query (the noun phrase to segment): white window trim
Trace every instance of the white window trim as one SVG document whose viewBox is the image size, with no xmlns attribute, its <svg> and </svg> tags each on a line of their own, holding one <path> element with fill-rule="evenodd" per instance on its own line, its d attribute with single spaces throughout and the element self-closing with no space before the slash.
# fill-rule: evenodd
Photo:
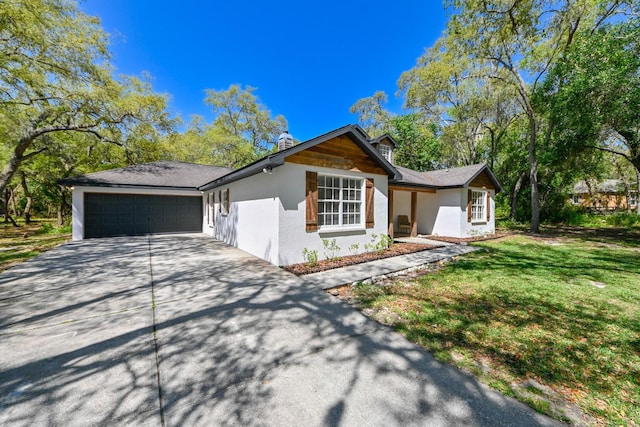
<svg viewBox="0 0 640 427">
<path fill-rule="evenodd" d="M 580 196 L 578 195 L 572 195 L 571 201 L 573 205 L 577 205 L 580 204 Z"/>
<path fill-rule="evenodd" d="M 378 144 L 378 152 L 390 163 L 392 163 L 392 154 L 393 152 L 391 147 L 385 144 Z"/>
<path fill-rule="evenodd" d="M 338 217 L 339 221 L 339 225 L 321 225 L 321 217 L 322 215 L 319 208 L 324 199 L 320 199 L 318 194 L 318 232 L 331 232 L 361 230 L 365 230 L 366 188 L 366 181 L 363 177 L 357 176 L 342 175 L 322 173 L 318 173 L 318 189 L 320 189 L 320 177 L 340 178 L 340 195 Z M 343 182 L 345 179 L 360 180 L 360 212 L 358 224 L 343 224 L 343 209 L 345 201 L 342 197 L 343 195 Z"/>
<path fill-rule="evenodd" d="M 472 213 L 471 222 L 472 224 L 485 223 L 487 222 L 487 215 L 486 217 L 487 209 L 486 203 L 487 201 L 487 190 L 477 189 L 471 189 L 472 201 L 471 205 L 472 207 Z M 480 194 L 481 204 L 475 204 L 476 198 L 476 194 Z M 480 213 L 476 208 L 474 216 L 474 207 L 481 207 Z"/>
<path fill-rule="evenodd" d="M 629 198 L 629 206 L 631 207 L 638 206 L 638 193 L 630 193 Z"/>
</svg>

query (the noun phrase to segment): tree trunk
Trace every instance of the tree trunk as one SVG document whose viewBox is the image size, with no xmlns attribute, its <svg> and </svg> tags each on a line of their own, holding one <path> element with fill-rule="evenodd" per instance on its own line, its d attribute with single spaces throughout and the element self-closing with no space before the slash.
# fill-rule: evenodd
<svg viewBox="0 0 640 427">
<path fill-rule="evenodd" d="M 14 216 L 19 216 L 19 212 L 17 203 L 16 188 L 13 188 L 8 191 L 10 205 Z"/>
<path fill-rule="evenodd" d="M 64 216 L 64 212 L 63 201 L 61 201 L 58 206 L 57 213 L 57 225 L 60 226 L 64 225 L 64 220 L 65 220 Z"/>
<path fill-rule="evenodd" d="M 33 141 L 33 137 L 29 136 L 20 139 L 11 153 L 9 160 L 0 174 L 0 196 L 7 196 L 5 191 L 10 181 L 18 169 L 24 158 L 24 153 Z"/>
<path fill-rule="evenodd" d="M 530 232 L 535 233 L 539 233 L 540 219 L 539 194 L 538 178 L 537 174 L 538 168 L 538 164 L 536 156 L 536 141 L 537 127 L 534 116 L 532 110 L 529 114 L 530 131 L 529 152 L 528 156 L 529 160 L 530 171 L 529 175 L 531 188 L 531 217 Z"/>
<path fill-rule="evenodd" d="M 69 210 L 70 206 L 67 200 L 66 196 L 67 194 L 65 190 L 62 190 L 61 193 L 60 202 L 58 206 L 57 217 L 57 221 L 59 226 L 64 226 L 66 222 L 67 217 L 67 213 Z"/>
<path fill-rule="evenodd" d="M 527 174 L 526 172 L 522 172 L 519 177 L 514 187 L 512 195 L 511 204 L 511 212 L 510 216 L 513 221 L 517 220 L 517 205 L 520 192 L 525 178 L 526 178 Z"/>
<path fill-rule="evenodd" d="M 9 202 L 9 193 L 8 195 L 9 190 L 5 187 L 4 191 L 0 195 L 0 196 L 4 196 L 1 201 L 2 202 L 2 206 L 4 210 L 4 222 L 6 223 L 11 222 L 14 227 L 18 227 L 18 225 L 12 217 L 10 216 L 9 211 L 8 200 Z"/>
<path fill-rule="evenodd" d="M 21 185 L 23 189 L 26 199 L 26 203 L 23 214 L 25 220 L 25 224 L 30 224 L 32 205 L 33 207 L 33 200 L 31 195 L 29 191 L 25 175 L 24 176 L 24 172 L 21 176 Z"/>
</svg>

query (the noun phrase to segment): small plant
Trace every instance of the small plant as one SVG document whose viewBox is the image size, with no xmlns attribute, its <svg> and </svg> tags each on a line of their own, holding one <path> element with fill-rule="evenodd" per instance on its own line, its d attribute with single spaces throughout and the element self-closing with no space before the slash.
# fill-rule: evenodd
<svg viewBox="0 0 640 427">
<path fill-rule="evenodd" d="M 376 246 L 376 242 L 378 235 L 375 233 L 371 233 L 371 242 L 369 243 L 365 243 L 364 245 L 365 251 L 370 252 L 374 251 Z"/>
<path fill-rule="evenodd" d="M 381 234 L 371 233 L 371 242 L 364 245 L 366 252 L 372 252 L 383 253 L 387 249 L 388 249 L 393 242 L 393 239 L 389 236 L 385 234 Z"/>
<path fill-rule="evenodd" d="M 355 255 L 359 253 L 360 245 L 356 243 L 349 246 L 349 248 L 350 254 L 351 252 L 354 256 Z"/>
<path fill-rule="evenodd" d="M 318 254 L 317 250 L 310 250 L 304 247 L 303 252 L 303 257 L 307 265 L 307 266 L 311 267 L 317 265 L 318 261 Z"/>
<path fill-rule="evenodd" d="M 393 242 L 393 240 L 390 236 L 385 234 L 381 234 L 379 239 L 375 244 L 375 251 L 379 253 L 383 252 L 389 248 Z"/>
<path fill-rule="evenodd" d="M 324 250 L 324 254 L 325 258 L 334 261 L 341 259 L 339 255 L 341 248 L 337 244 L 335 239 L 330 240 L 328 239 L 322 239 Z"/>
<path fill-rule="evenodd" d="M 40 235 L 43 234 L 49 234 L 53 232 L 54 228 L 51 223 L 43 223 L 42 225 L 41 223 L 40 229 L 36 231 L 36 234 Z"/>
</svg>

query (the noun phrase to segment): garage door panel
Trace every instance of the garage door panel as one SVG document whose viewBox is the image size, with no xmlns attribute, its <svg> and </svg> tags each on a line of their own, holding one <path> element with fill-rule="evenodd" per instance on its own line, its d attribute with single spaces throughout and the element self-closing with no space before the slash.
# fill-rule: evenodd
<svg viewBox="0 0 640 427">
<path fill-rule="evenodd" d="M 85 193 L 84 205 L 85 209 L 85 238 L 152 234 L 156 233 L 201 232 L 202 211 L 202 198 L 197 196 L 175 196 L 89 193 Z"/>
</svg>

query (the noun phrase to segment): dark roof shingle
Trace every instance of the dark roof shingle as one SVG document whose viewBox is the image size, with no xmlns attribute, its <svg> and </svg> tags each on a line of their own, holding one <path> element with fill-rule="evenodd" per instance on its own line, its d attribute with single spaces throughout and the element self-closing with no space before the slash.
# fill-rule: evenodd
<svg viewBox="0 0 640 427">
<path fill-rule="evenodd" d="M 624 181 L 617 179 L 607 179 L 597 183 L 595 188 L 597 192 L 602 193 L 609 193 L 613 194 L 618 193 L 624 193 L 625 189 Z M 589 187 L 585 181 L 580 181 L 574 185 L 573 190 L 574 193 L 590 193 Z M 632 188 L 638 186 L 634 183 L 629 184 Z"/>
<path fill-rule="evenodd" d="M 424 172 L 420 172 L 399 166 L 395 166 L 402 175 L 402 179 L 393 181 L 394 184 L 416 185 L 438 189 L 448 188 L 465 187 L 485 170 L 496 187 L 497 191 L 501 191 L 502 187 L 485 163 L 473 165 Z"/>
<path fill-rule="evenodd" d="M 69 186 L 116 186 L 149 187 L 184 188 L 195 189 L 207 183 L 230 173 L 234 169 L 223 167 L 213 166 L 182 162 L 163 161 L 149 163 L 101 171 L 59 181 L 61 184 Z"/>
</svg>

